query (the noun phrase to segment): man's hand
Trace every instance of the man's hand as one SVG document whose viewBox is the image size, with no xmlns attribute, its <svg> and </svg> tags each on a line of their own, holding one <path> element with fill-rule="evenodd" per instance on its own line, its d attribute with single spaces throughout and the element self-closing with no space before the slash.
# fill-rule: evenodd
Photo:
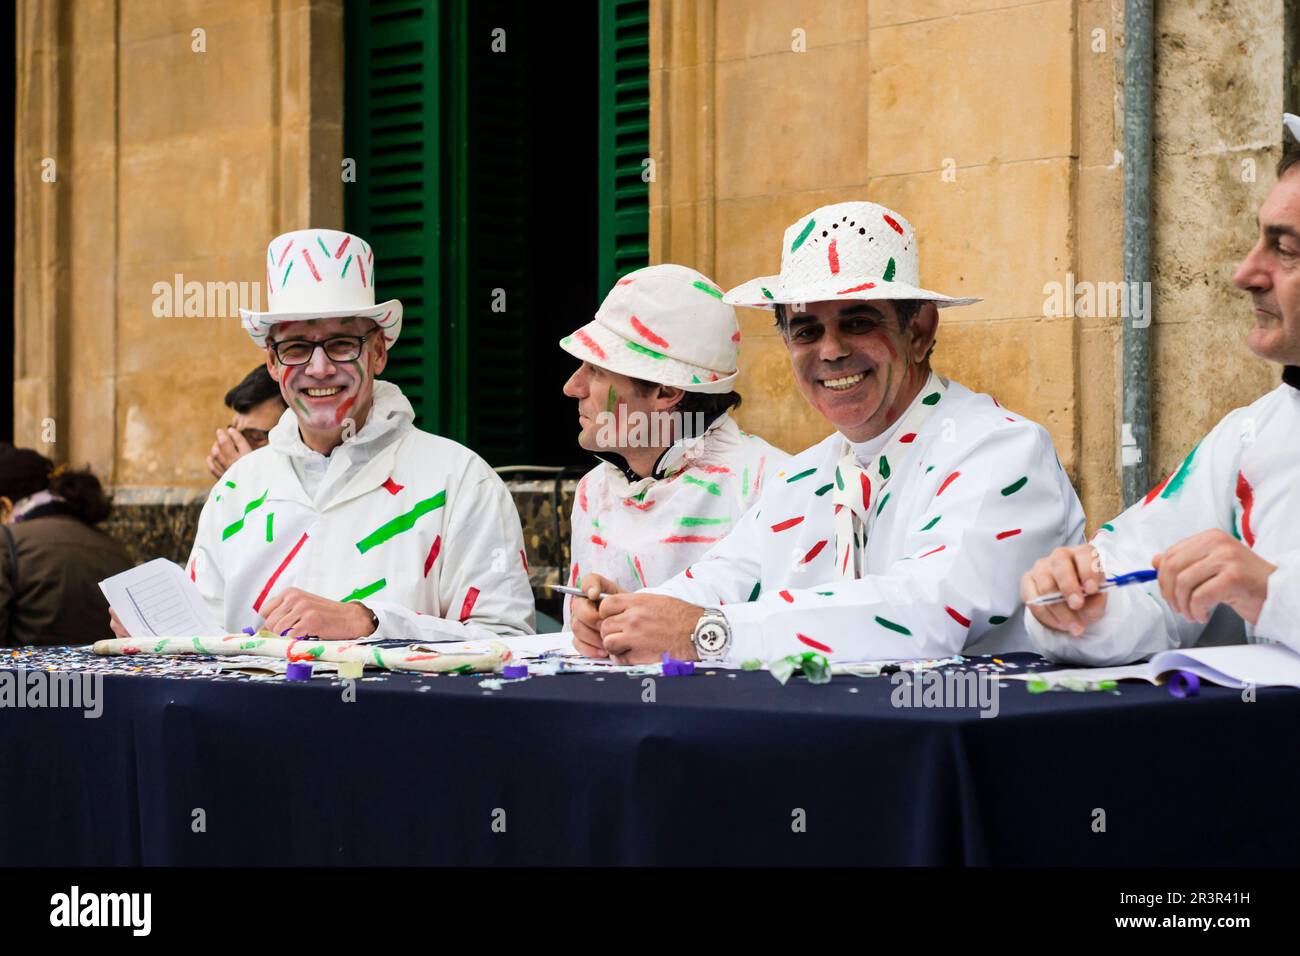
<svg viewBox="0 0 1300 956">
<path fill-rule="evenodd" d="M 1267 582 L 1276 567 L 1256 554 L 1247 546 L 1220 529 L 1210 529 L 1184 539 L 1152 558 L 1162 596 L 1175 612 L 1192 621 L 1205 624 L 1217 603 L 1229 604 L 1243 619 L 1255 625 L 1267 596 Z"/>
<path fill-rule="evenodd" d="M 369 613 L 365 607 L 356 602 L 338 602 L 295 588 L 288 588 L 269 602 L 261 611 L 266 620 L 266 629 L 278 635 L 288 630 L 283 636 L 295 638 L 313 637 L 330 640 L 346 640 L 369 636 L 374 630 Z"/>
<path fill-rule="evenodd" d="M 1060 547 L 1036 562 L 1021 580 L 1021 596 L 1026 602 L 1039 595 L 1059 592 L 1067 598 L 1064 602 L 1039 606 L 1027 605 L 1027 609 L 1043 626 L 1081 637 L 1085 627 L 1098 621 L 1105 611 L 1107 594 L 1099 589 L 1105 581 L 1098 554 L 1091 544 L 1069 547 Z"/>
<path fill-rule="evenodd" d="M 633 593 L 614 595 L 602 601 L 600 606 L 601 632 L 604 648 L 616 664 L 635 664 L 659 662 L 664 651 L 676 660 L 698 660 L 692 639 L 696 624 L 706 609 L 665 595 Z"/>
<path fill-rule="evenodd" d="M 206 460 L 208 468 L 215 478 L 220 478 L 233 463 L 253 450 L 241 432 L 233 427 L 228 427 L 216 430 L 216 439 Z"/>
<path fill-rule="evenodd" d="M 586 657 L 607 658 L 609 654 L 602 643 L 601 632 L 600 594 L 618 594 L 623 592 L 615 583 L 595 573 L 589 573 L 583 576 L 583 586 L 587 597 L 573 597 L 570 610 L 570 621 L 574 635 L 574 648 Z"/>
<path fill-rule="evenodd" d="M 110 605 L 110 628 L 115 635 L 120 638 L 127 638 L 131 637 Z"/>
</svg>

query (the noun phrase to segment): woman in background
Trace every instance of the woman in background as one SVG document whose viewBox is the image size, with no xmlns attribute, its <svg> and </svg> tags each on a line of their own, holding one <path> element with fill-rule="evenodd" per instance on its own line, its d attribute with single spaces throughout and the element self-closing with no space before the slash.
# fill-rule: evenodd
<svg viewBox="0 0 1300 956">
<path fill-rule="evenodd" d="M 132 567 L 132 560 L 115 540 L 93 526 L 108 517 L 112 507 L 98 479 L 91 472 L 54 467 L 51 461 L 35 451 L 4 444 L 0 446 L 0 646 L 84 644 L 113 636 L 108 625 L 107 602 L 98 588 L 98 581 Z"/>
</svg>

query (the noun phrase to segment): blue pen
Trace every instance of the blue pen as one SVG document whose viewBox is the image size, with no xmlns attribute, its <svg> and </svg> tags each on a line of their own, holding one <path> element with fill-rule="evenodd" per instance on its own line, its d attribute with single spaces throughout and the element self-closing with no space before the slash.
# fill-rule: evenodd
<svg viewBox="0 0 1300 956">
<path fill-rule="evenodd" d="M 1118 575 L 1109 578 L 1101 585 L 1100 590 L 1104 590 L 1136 583 L 1144 583 L 1156 580 L 1159 573 L 1153 569 L 1146 569 Z M 1065 596 L 1059 592 L 1054 592 L 1041 595 L 1027 601 L 1026 605 L 1039 606 L 1060 603 L 1066 600 Z"/>
</svg>

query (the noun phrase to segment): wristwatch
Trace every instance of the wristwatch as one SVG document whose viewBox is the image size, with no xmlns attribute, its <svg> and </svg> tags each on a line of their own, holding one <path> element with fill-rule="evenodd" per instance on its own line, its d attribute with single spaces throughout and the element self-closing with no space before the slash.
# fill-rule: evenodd
<svg viewBox="0 0 1300 956">
<path fill-rule="evenodd" d="M 365 610 L 369 616 L 372 626 L 371 634 L 366 636 L 371 636 L 377 632 L 380 623 L 378 618 L 374 611 L 367 606 L 357 601 L 358 606 Z"/>
<path fill-rule="evenodd" d="M 722 661 L 728 654 L 732 641 L 731 629 L 724 615 L 718 609 L 708 608 L 698 619 L 692 635 L 692 642 L 698 658 L 702 661 Z"/>
</svg>

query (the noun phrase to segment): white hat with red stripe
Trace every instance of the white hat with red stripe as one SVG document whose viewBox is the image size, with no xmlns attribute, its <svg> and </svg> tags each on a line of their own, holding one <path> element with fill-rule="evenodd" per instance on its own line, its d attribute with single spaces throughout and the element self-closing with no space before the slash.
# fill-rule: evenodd
<svg viewBox="0 0 1300 956">
<path fill-rule="evenodd" d="M 613 372 L 694 392 L 723 393 L 730 391 L 736 379 L 740 334 L 735 309 L 724 303 L 722 290 L 705 275 L 682 265 L 660 264 L 631 272 L 615 284 L 596 313 L 594 320 L 560 341 L 561 348 L 577 358 Z"/>
<path fill-rule="evenodd" d="M 387 346 L 391 347 L 400 334 L 403 314 L 401 302 L 393 298 L 377 305 L 375 301 L 375 267 L 373 250 L 360 238 L 349 233 L 325 229 L 309 229 L 290 232 L 278 236 L 268 245 L 266 269 L 268 296 L 268 312 L 256 312 L 240 309 L 243 326 L 258 346 L 262 347 L 272 326 L 279 323 L 351 316 L 373 319 L 382 329 Z"/>
<path fill-rule="evenodd" d="M 919 257 L 914 229 L 904 217 L 883 206 L 868 202 L 856 201 L 823 206 L 806 215 L 785 230 L 780 274 L 753 279 L 727 292 L 723 300 L 729 304 L 768 309 L 775 305 L 840 300 L 888 299 L 917 299 L 934 301 L 939 308 L 977 303 L 979 298 L 956 298 L 919 287 Z"/>
</svg>

